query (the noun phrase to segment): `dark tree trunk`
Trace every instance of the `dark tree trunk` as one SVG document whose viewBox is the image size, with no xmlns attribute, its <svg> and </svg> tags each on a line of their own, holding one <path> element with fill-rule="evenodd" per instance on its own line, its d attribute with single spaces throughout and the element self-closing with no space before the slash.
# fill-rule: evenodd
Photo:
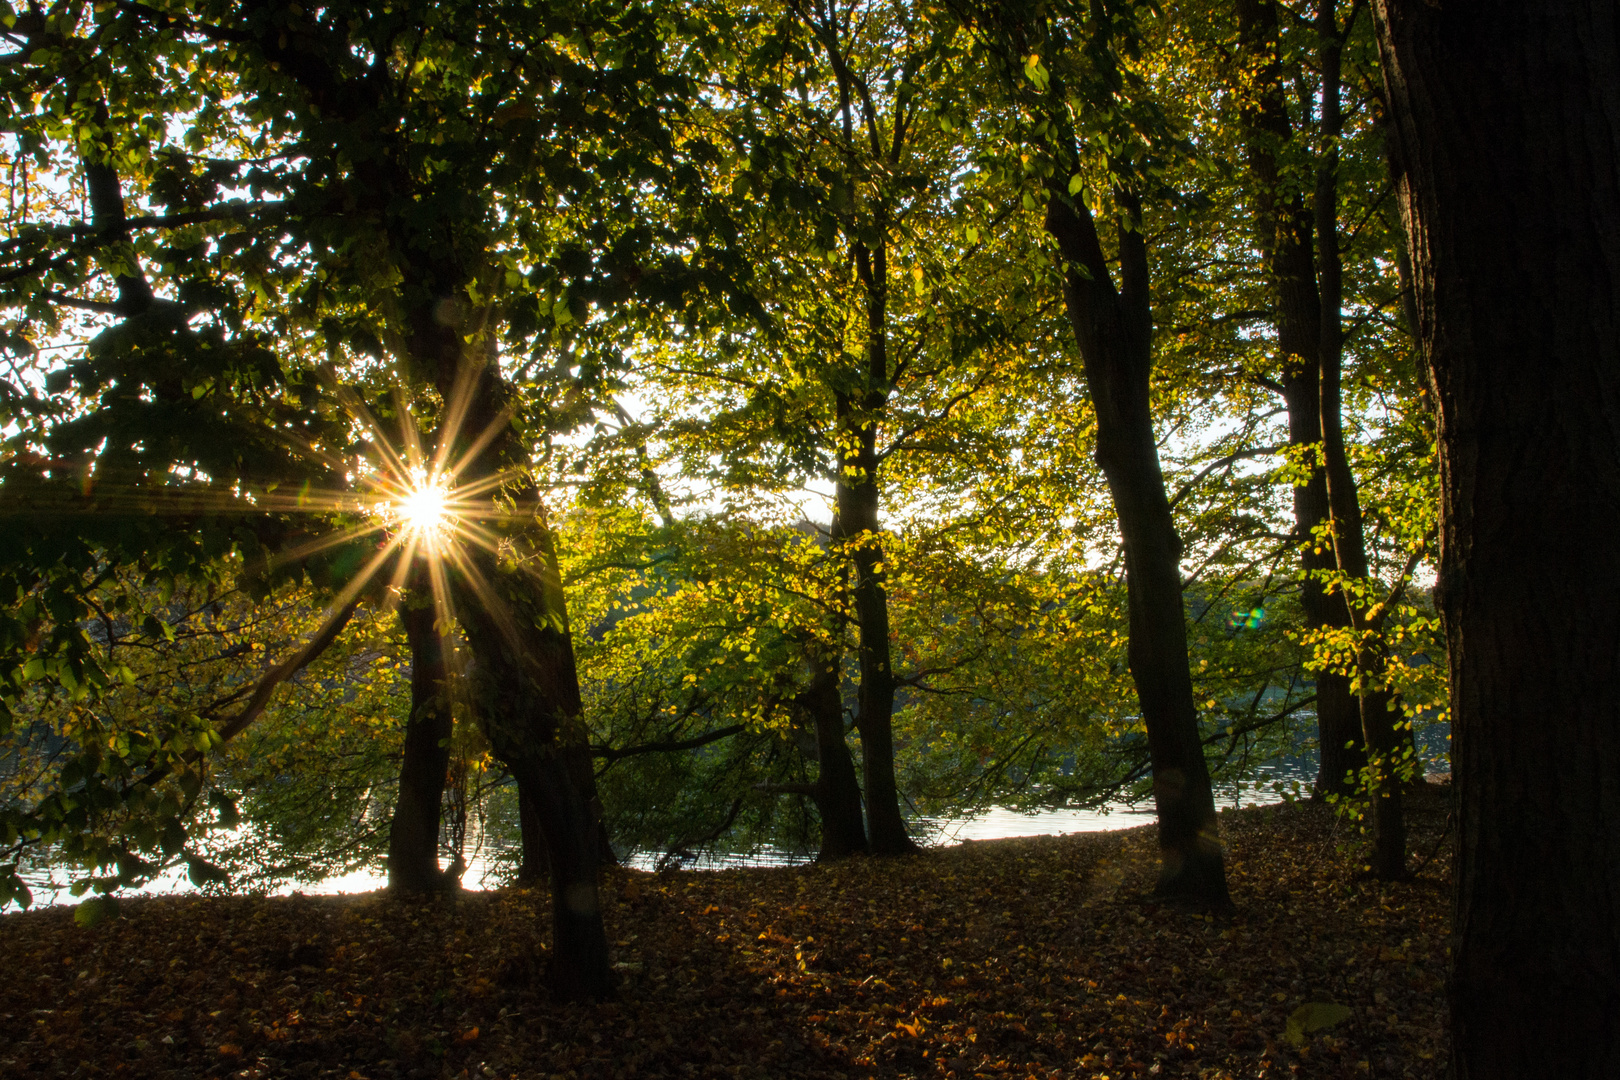
<svg viewBox="0 0 1620 1080">
<path fill-rule="evenodd" d="M 114 274 L 118 314 L 126 318 L 142 314 L 153 306 L 155 297 L 131 245 L 120 178 L 112 161 L 111 149 L 104 135 L 83 141 L 85 151 L 81 159 L 93 226 L 103 236 L 117 241 L 119 255 L 126 259 L 131 272 Z M 104 134 L 111 126 L 105 100 L 98 100 L 94 112 L 96 128 Z M 80 92 L 85 88 L 74 86 Z"/>
<path fill-rule="evenodd" d="M 559 754 L 515 752 L 509 765 L 521 789 L 528 789 L 536 805 L 536 817 L 543 831 L 549 866 L 554 942 L 548 978 L 552 992 L 566 1000 L 601 999 L 613 993 L 610 957 L 600 906 L 598 853 L 586 802 L 575 789 L 565 762 Z"/>
<path fill-rule="evenodd" d="M 1122 221 L 1119 232 L 1122 287 L 1116 291 L 1089 209 L 1055 190 L 1048 203 L 1045 225 L 1069 265 L 1064 281 L 1065 301 L 1083 361 L 1098 432 L 1097 458 L 1112 493 L 1124 544 L 1129 618 L 1128 660 L 1148 735 L 1162 864 L 1156 893 L 1169 900 L 1207 908 L 1230 908 L 1210 778 L 1201 743 L 1188 663 L 1179 544 L 1159 463 L 1149 395 L 1152 360 L 1152 330 L 1147 249 L 1141 232 Z M 1138 214 L 1138 208 L 1122 195 L 1122 213 Z"/>
<path fill-rule="evenodd" d="M 1461 1080 L 1620 1077 L 1620 668 L 1620 192 L 1620 11 L 1611 0 L 1554 0 L 1540 4 L 1376 0 L 1379 42 L 1396 152 L 1396 183 L 1409 242 L 1422 343 L 1438 405 L 1442 482 L 1438 600 L 1449 641 L 1456 841 L 1454 943 L 1450 990 L 1455 1075 Z"/>
<path fill-rule="evenodd" d="M 550 862 L 547 852 L 546 841 L 535 798 L 527 788 L 513 777 L 518 794 L 521 860 L 517 879 L 519 886 L 532 887 L 548 880 L 550 875 Z"/>
<path fill-rule="evenodd" d="M 503 570 L 488 553 L 468 552 L 467 565 L 487 585 L 461 597 L 462 619 L 476 664 L 474 704 L 495 755 L 511 773 L 531 810 L 528 826 L 538 825 L 543 837 L 552 895 L 553 941 L 549 979 L 553 992 L 567 999 L 600 998 L 612 992 L 608 949 L 599 902 L 599 826 L 570 766 L 570 751 L 580 741 L 580 701 L 573 652 L 565 621 L 559 618 L 560 583 Z M 531 544 L 544 523 L 532 522 L 514 531 Z M 545 565 L 544 551 L 524 550 L 531 567 Z M 505 602 L 490 603 L 490 593 Z"/>
<path fill-rule="evenodd" d="M 1338 231 L 1338 142 L 1341 132 L 1341 51 L 1335 0 L 1319 0 L 1316 23 L 1322 46 L 1321 126 L 1325 148 L 1319 161 L 1315 205 L 1321 309 L 1319 367 L 1323 453 L 1336 567 L 1347 580 L 1366 581 L 1370 575 L 1359 496 L 1344 444 L 1340 390 L 1343 346 L 1341 261 Z M 1386 685 L 1385 652 L 1374 625 L 1369 625 L 1360 604 L 1346 596 L 1347 609 L 1358 636 L 1356 667 L 1362 733 L 1367 755 L 1367 792 L 1373 833 L 1370 865 L 1381 880 L 1396 880 L 1406 875 L 1406 835 L 1400 769 L 1400 730 Z"/>
<path fill-rule="evenodd" d="M 568 999 L 600 998 L 612 993 L 613 982 L 599 901 L 600 821 L 591 811 L 591 791 L 581 789 L 575 756 L 587 752 L 576 666 L 552 535 L 541 514 L 537 490 L 521 471 L 498 493 L 511 501 L 504 513 L 494 506 L 480 530 L 499 541 L 499 554 L 480 544 L 463 544 L 451 578 L 457 613 L 471 653 L 470 690 L 474 712 L 494 754 L 512 775 L 531 811 L 524 824 L 538 826 L 544 840 L 552 894 L 553 941 L 549 980 L 553 993 Z M 492 359 L 469 355 L 458 322 L 437 317 L 444 303 L 423 304 L 412 344 L 412 355 L 434 361 L 439 390 L 450 407 L 465 402 L 449 461 L 473 453 L 457 483 L 464 484 L 495 477 L 528 459 L 514 438 L 506 408 L 508 392 Z"/>
<path fill-rule="evenodd" d="M 1296 136 L 1286 107 L 1275 4 L 1263 0 L 1240 0 L 1236 8 L 1245 55 L 1258 62 L 1255 94 L 1244 114 L 1246 156 L 1256 183 L 1257 235 L 1267 260 L 1274 298 L 1284 400 L 1288 411 L 1290 445 L 1298 453 L 1310 453 L 1314 463 L 1306 482 L 1293 487 L 1294 530 L 1301 544 L 1301 604 L 1308 629 L 1349 626 L 1350 619 L 1342 594 L 1328 592 L 1319 575 L 1336 564 L 1331 550 L 1316 534 L 1329 517 L 1327 482 L 1318 449 L 1323 438 L 1318 355 L 1321 344 L 1321 300 L 1317 286 L 1312 217 L 1296 185 L 1284 184 L 1277 156 Z M 1315 788 L 1318 795 L 1352 793 L 1365 760 L 1360 712 L 1349 678 L 1333 671 L 1315 674 L 1320 762 Z"/>
<path fill-rule="evenodd" d="M 422 573 L 414 573 L 410 601 L 398 610 L 411 653 L 411 710 L 407 725 L 400 771 L 398 797 L 389 832 L 388 889 L 396 894 L 419 895 L 441 891 L 447 884 L 438 864 L 441 808 L 450 756 L 453 716 L 448 693 L 448 670 L 443 638 L 436 624 L 437 613 Z"/>
<path fill-rule="evenodd" d="M 862 818 L 861 792 L 852 757 L 845 739 L 842 696 L 840 692 L 841 671 L 835 660 L 828 664 L 820 662 L 809 686 L 795 700 L 799 708 L 813 722 L 819 766 L 818 779 L 809 791 L 821 818 L 822 839 L 817 861 L 826 862 L 866 853 L 869 849 Z"/>
<path fill-rule="evenodd" d="M 848 371 L 849 385 L 836 388 L 836 458 L 834 542 L 844 541 L 855 568 L 854 606 L 858 629 L 859 686 L 856 724 L 860 731 L 868 844 L 873 855 L 899 855 L 919 850 L 907 830 L 899 805 L 892 722 L 896 685 L 892 669 L 887 585 L 880 531 L 877 427 L 893 389 L 887 338 L 888 243 L 894 223 L 883 195 L 871 200 L 869 230 L 858 226 L 854 209 L 844 214 L 841 226 L 848 240 L 866 307 L 864 370 Z M 858 160 L 857 145 L 864 140 L 873 158 L 891 173 L 900 172 L 908 125 L 905 105 L 897 105 L 887 124 L 881 122 L 867 85 L 847 61 L 843 42 L 850 29 L 833 7 L 815 10 L 793 9 L 824 50 L 835 77 L 846 160 L 845 180 L 862 186 L 872 175 L 871 163 Z"/>
<path fill-rule="evenodd" d="M 1348 796 L 1357 790 L 1366 755 L 1360 705 L 1349 677 L 1333 670 L 1314 673 L 1320 766 L 1314 787 L 1318 795 Z M 1327 590 L 1317 574 L 1335 567 L 1331 542 L 1314 535 L 1314 530 L 1328 520 L 1328 496 L 1325 471 L 1318 464 L 1307 483 L 1294 489 L 1295 528 L 1304 538 L 1300 563 L 1305 579 L 1301 588 L 1301 602 L 1308 628 L 1343 628 L 1351 623 L 1342 592 Z M 1289 404 L 1290 443 L 1295 446 L 1320 446 L 1321 422 L 1318 370 L 1314 364 L 1285 381 L 1285 399 Z"/>
<path fill-rule="evenodd" d="M 496 356 L 504 314 L 488 301 L 473 311 L 474 284 L 487 272 L 488 238 L 476 216 L 419 213 L 423 197 L 476 195 L 493 177 L 472 165 L 464 186 L 451 189 L 448 177 L 426 180 L 412 172 L 402 135 L 385 152 L 353 162 L 353 189 L 364 191 L 388 238 L 384 258 L 400 273 L 396 300 L 404 321 L 398 358 L 407 384 L 431 383 L 441 397 L 450 446 L 443 460 L 457 463 L 456 485 L 481 493 L 480 531 L 508 545 L 498 556 L 477 543 L 457 543 L 459 558 L 446 560 L 446 574 L 469 648 L 473 707 L 494 753 L 526 793 L 546 843 L 554 896 L 551 983 L 565 997 L 598 997 L 610 992 L 612 980 L 597 893 L 599 823 L 591 815 L 589 797 L 573 779 L 567 754 L 585 743 L 573 652 L 545 523 L 539 519 L 536 493 L 525 471 L 532 457 L 514 429 Z M 363 123 L 398 112 L 388 100 L 388 79 L 349 78 L 313 54 L 273 44 L 274 32 L 258 39 L 327 119 Z"/>
<path fill-rule="evenodd" d="M 564 754 L 570 774 L 585 801 L 591 822 L 600 866 L 618 866 L 618 859 L 613 849 L 598 788 L 593 754 L 581 732 L 581 739 L 565 747 Z"/>
<path fill-rule="evenodd" d="M 837 539 L 849 543 L 855 568 L 854 605 L 858 628 L 858 660 L 860 675 L 857 721 L 861 736 L 867 827 L 871 853 L 879 855 L 905 854 L 917 850 L 901 814 L 896 780 L 892 720 L 896 689 L 891 660 L 887 583 L 879 517 L 880 497 L 876 445 L 877 421 L 890 393 L 886 333 L 886 251 L 880 246 L 875 253 L 857 244 L 857 263 L 866 293 L 868 333 L 864 393 L 838 397 L 839 468 L 835 489 Z"/>
</svg>

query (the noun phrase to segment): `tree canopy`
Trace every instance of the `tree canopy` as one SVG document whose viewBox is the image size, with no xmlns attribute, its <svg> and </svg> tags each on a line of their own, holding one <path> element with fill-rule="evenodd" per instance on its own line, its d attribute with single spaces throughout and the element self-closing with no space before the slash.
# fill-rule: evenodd
<svg viewBox="0 0 1620 1080">
<path fill-rule="evenodd" d="M 1161 892 L 1199 907 L 1227 904 L 1214 816 L 1215 794 L 1266 781 L 1279 758 L 1321 760 L 1305 784 L 1367 820 L 1378 874 L 1406 872 L 1400 787 L 1423 773 L 1418 734 L 1447 719 L 1446 657 L 1432 603 L 1436 431 L 1391 183 L 1373 29 L 1359 5 L 1041 4 L 755 3 L 68 3 L 6 14 L 4 310 L 0 675 L 0 898 L 27 901 L 23 872 L 41 858 L 76 868 L 79 888 L 105 895 L 181 863 L 203 887 L 254 886 L 414 855 L 419 889 L 478 841 L 523 852 L 519 872 L 551 875 L 558 936 L 578 943 L 570 992 L 600 993 L 608 970 L 594 881 L 603 860 L 713 848 L 891 854 L 911 851 L 929 816 L 1153 798 L 1160 818 Z"/>
</svg>

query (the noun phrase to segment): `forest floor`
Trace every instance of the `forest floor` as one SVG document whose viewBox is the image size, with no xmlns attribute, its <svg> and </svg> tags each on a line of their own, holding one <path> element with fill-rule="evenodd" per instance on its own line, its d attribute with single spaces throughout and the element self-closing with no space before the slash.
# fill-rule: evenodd
<svg viewBox="0 0 1620 1080">
<path fill-rule="evenodd" d="M 1359 876 L 1355 826 L 1309 804 L 1225 812 L 1220 819 L 1236 915 L 1212 919 L 1170 911 L 1149 899 L 1155 865 L 1153 829 L 969 843 L 897 860 L 720 872 L 610 873 L 605 911 L 622 985 L 617 1000 L 592 1006 L 554 1003 L 537 985 L 546 958 L 544 894 L 514 889 L 410 906 L 382 897 L 167 897 L 126 901 L 122 918 L 85 928 L 65 908 L 0 915 L 0 1076 L 263 1077 L 567 1077 L 1090 1077 L 1442 1077 L 1447 1055 L 1442 986 L 1449 916 L 1444 788 L 1412 804 L 1414 880 L 1385 886 Z M 1348 1006 L 1351 1015 L 1296 1042 L 1286 1036 L 1290 1016 L 1311 1002 Z"/>
</svg>

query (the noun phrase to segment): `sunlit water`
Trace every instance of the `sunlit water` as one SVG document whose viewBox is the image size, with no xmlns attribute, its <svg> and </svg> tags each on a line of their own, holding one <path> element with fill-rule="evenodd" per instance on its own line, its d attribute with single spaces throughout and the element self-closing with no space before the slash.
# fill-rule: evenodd
<svg viewBox="0 0 1620 1080">
<path fill-rule="evenodd" d="M 1134 805 L 1117 803 L 1093 809 L 1050 809 L 1030 812 L 998 807 L 968 816 L 942 819 L 914 818 L 911 823 L 913 834 L 925 845 L 938 846 L 1022 836 L 1092 833 L 1134 828 L 1154 821 L 1151 802 Z M 658 853 L 632 853 L 623 862 L 634 869 L 653 870 L 665 866 L 691 870 L 718 870 L 751 867 L 803 865 L 813 860 L 814 853 L 766 847 L 748 852 L 703 851 L 678 859 L 661 858 Z M 284 883 L 273 894 L 333 895 L 367 893 L 386 887 L 386 873 L 379 867 L 362 869 L 313 883 Z M 1281 799 L 1275 784 L 1292 782 L 1298 769 L 1286 768 L 1274 771 L 1263 784 L 1225 790 L 1219 804 L 1224 807 L 1269 804 Z M 469 891 L 498 887 L 510 870 L 510 861 L 501 858 L 502 852 L 485 850 L 471 857 L 462 884 Z M 23 874 L 33 892 L 34 906 L 77 903 L 81 898 L 70 894 L 66 874 L 59 870 L 40 869 Z M 122 896 L 183 894 L 195 891 L 182 868 L 174 868 L 138 889 L 124 890 Z"/>
<path fill-rule="evenodd" d="M 969 816 L 946 818 L 915 818 L 910 822 L 914 837 L 929 847 L 1014 837 L 1102 832 L 1129 829 L 1154 822 L 1151 801 L 1136 804 L 1115 803 L 1092 809 L 1064 808 L 1027 812 L 998 806 Z M 1236 786 L 1222 785 L 1216 800 L 1221 808 L 1267 805 L 1308 792 L 1316 763 L 1309 757 L 1278 760 L 1260 768 L 1258 778 Z M 736 868 L 801 865 L 812 861 L 815 853 L 766 847 L 747 852 L 703 851 L 676 859 L 663 858 L 657 853 L 631 853 L 623 862 L 634 869 L 655 870 L 663 866 L 691 870 L 720 870 Z M 379 866 L 330 877 L 315 883 L 284 883 L 273 894 L 331 895 L 368 893 L 386 887 L 386 874 Z M 470 857 L 462 886 L 477 891 L 499 887 L 510 873 L 511 860 L 486 847 Z M 66 872 L 43 867 L 23 874 L 33 893 L 34 906 L 76 904 L 82 897 L 71 896 Z M 181 868 L 172 869 L 138 889 L 124 890 L 123 896 L 182 894 L 196 891 Z M 1432 760 L 1431 771 L 1446 769 L 1439 751 L 1424 755 Z"/>
</svg>

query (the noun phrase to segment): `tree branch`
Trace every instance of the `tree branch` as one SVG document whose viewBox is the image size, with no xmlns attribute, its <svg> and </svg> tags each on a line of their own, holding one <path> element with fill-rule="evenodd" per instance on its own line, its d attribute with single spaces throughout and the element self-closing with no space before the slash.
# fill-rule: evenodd
<svg viewBox="0 0 1620 1080">
<path fill-rule="evenodd" d="M 747 731 L 746 725 L 736 724 L 686 739 L 656 742 L 621 748 L 602 746 L 591 746 L 591 753 L 593 757 L 614 761 L 633 756 L 651 753 L 676 752 L 700 747 Z"/>
</svg>

